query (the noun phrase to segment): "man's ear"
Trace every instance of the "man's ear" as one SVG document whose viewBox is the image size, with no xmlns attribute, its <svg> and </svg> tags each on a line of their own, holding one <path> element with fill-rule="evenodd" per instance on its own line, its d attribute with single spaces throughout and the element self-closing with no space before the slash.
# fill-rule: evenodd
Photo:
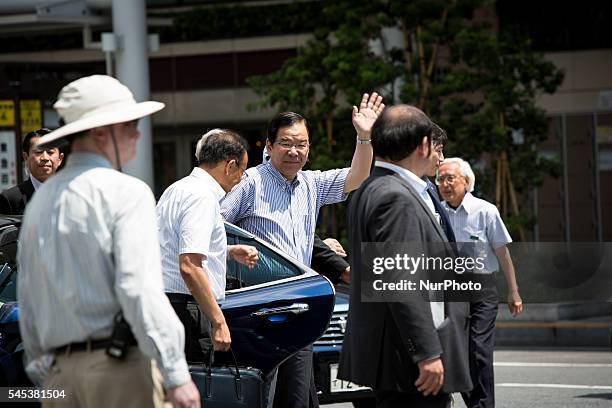
<svg viewBox="0 0 612 408">
<path fill-rule="evenodd" d="M 109 130 L 106 126 L 104 127 L 97 127 L 90 130 L 90 133 L 94 139 L 100 142 L 104 142 L 106 138 L 110 135 L 110 128 Z"/>
<path fill-rule="evenodd" d="M 270 152 L 272 148 L 272 144 L 269 139 L 266 138 L 265 144 L 266 146 L 266 150 L 268 153 L 269 156 L 270 154 Z"/>
<path fill-rule="evenodd" d="M 429 137 L 425 136 L 417 148 L 420 157 L 429 157 L 430 150 L 430 146 Z"/>
<path fill-rule="evenodd" d="M 22 152 L 22 158 L 24 162 L 27 161 L 28 157 L 29 157 L 28 153 Z"/>
<path fill-rule="evenodd" d="M 237 166 L 236 160 L 234 159 L 230 159 L 232 160 L 227 161 L 225 167 L 225 174 L 227 175 L 231 174 L 231 172 L 232 166 L 236 165 Z"/>
</svg>

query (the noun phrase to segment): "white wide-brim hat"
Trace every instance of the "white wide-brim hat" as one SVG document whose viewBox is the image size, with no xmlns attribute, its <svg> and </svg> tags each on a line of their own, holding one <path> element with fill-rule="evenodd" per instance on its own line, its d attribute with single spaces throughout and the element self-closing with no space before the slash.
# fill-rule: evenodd
<svg viewBox="0 0 612 408">
<path fill-rule="evenodd" d="M 45 135 L 38 140 L 37 146 L 48 144 L 70 135 L 98 127 L 132 121 L 152 114 L 164 108 L 165 104 L 154 101 L 136 102 L 131 91 L 124 85 L 114 78 L 104 75 L 93 75 L 76 80 L 67 85 L 60 91 L 57 102 L 53 106 L 64 121 L 65 125 Z"/>
</svg>

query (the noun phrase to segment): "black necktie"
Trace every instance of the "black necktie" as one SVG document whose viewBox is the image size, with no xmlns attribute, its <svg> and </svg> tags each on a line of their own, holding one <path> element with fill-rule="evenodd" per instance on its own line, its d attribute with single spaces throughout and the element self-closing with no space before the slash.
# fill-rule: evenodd
<svg viewBox="0 0 612 408">
<path fill-rule="evenodd" d="M 455 242 L 456 240 L 454 233 L 450 224 L 450 221 L 446 212 L 446 211 L 441 204 L 437 194 L 436 187 L 430 182 L 428 182 L 427 191 L 431 198 L 434 205 L 436 211 L 440 217 L 441 225 L 446 235 L 449 242 Z"/>
</svg>

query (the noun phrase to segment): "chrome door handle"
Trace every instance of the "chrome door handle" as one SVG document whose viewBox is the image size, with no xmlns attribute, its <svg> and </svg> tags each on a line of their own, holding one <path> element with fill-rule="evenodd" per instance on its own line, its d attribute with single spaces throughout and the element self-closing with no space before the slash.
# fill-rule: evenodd
<svg viewBox="0 0 612 408">
<path fill-rule="evenodd" d="M 295 303 L 288 306 L 283 306 L 272 308 L 264 308 L 250 314 L 250 316 L 256 318 L 260 318 L 269 316 L 273 315 L 284 314 L 289 314 L 298 315 L 307 312 L 309 309 L 309 305 L 305 303 Z"/>
</svg>

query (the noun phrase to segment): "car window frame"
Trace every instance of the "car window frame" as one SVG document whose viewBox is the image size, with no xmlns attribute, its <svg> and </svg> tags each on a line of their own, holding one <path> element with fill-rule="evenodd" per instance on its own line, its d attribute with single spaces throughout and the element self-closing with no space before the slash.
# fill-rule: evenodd
<svg viewBox="0 0 612 408">
<path fill-rule="evenodd" d="M 273 252 L 280 258 L 295 267 L 302 274 L 285 278 L 270 281 L 254 285 L 246 286 L 234 289 L 226 290 L 226 295 L 235 294 L 290 282 L 304 279 L 309 277 L 318 276 L 323 276 L 318 273 L 283 251 L 243 229 L 231 223 L 225 222 L 226 232 L 229 245 L 230 239 L 230 235 L 234 235 L 231 238 L 234 243 L 239 239 L 255 241 L 262 246 Z"/>
</svg>

